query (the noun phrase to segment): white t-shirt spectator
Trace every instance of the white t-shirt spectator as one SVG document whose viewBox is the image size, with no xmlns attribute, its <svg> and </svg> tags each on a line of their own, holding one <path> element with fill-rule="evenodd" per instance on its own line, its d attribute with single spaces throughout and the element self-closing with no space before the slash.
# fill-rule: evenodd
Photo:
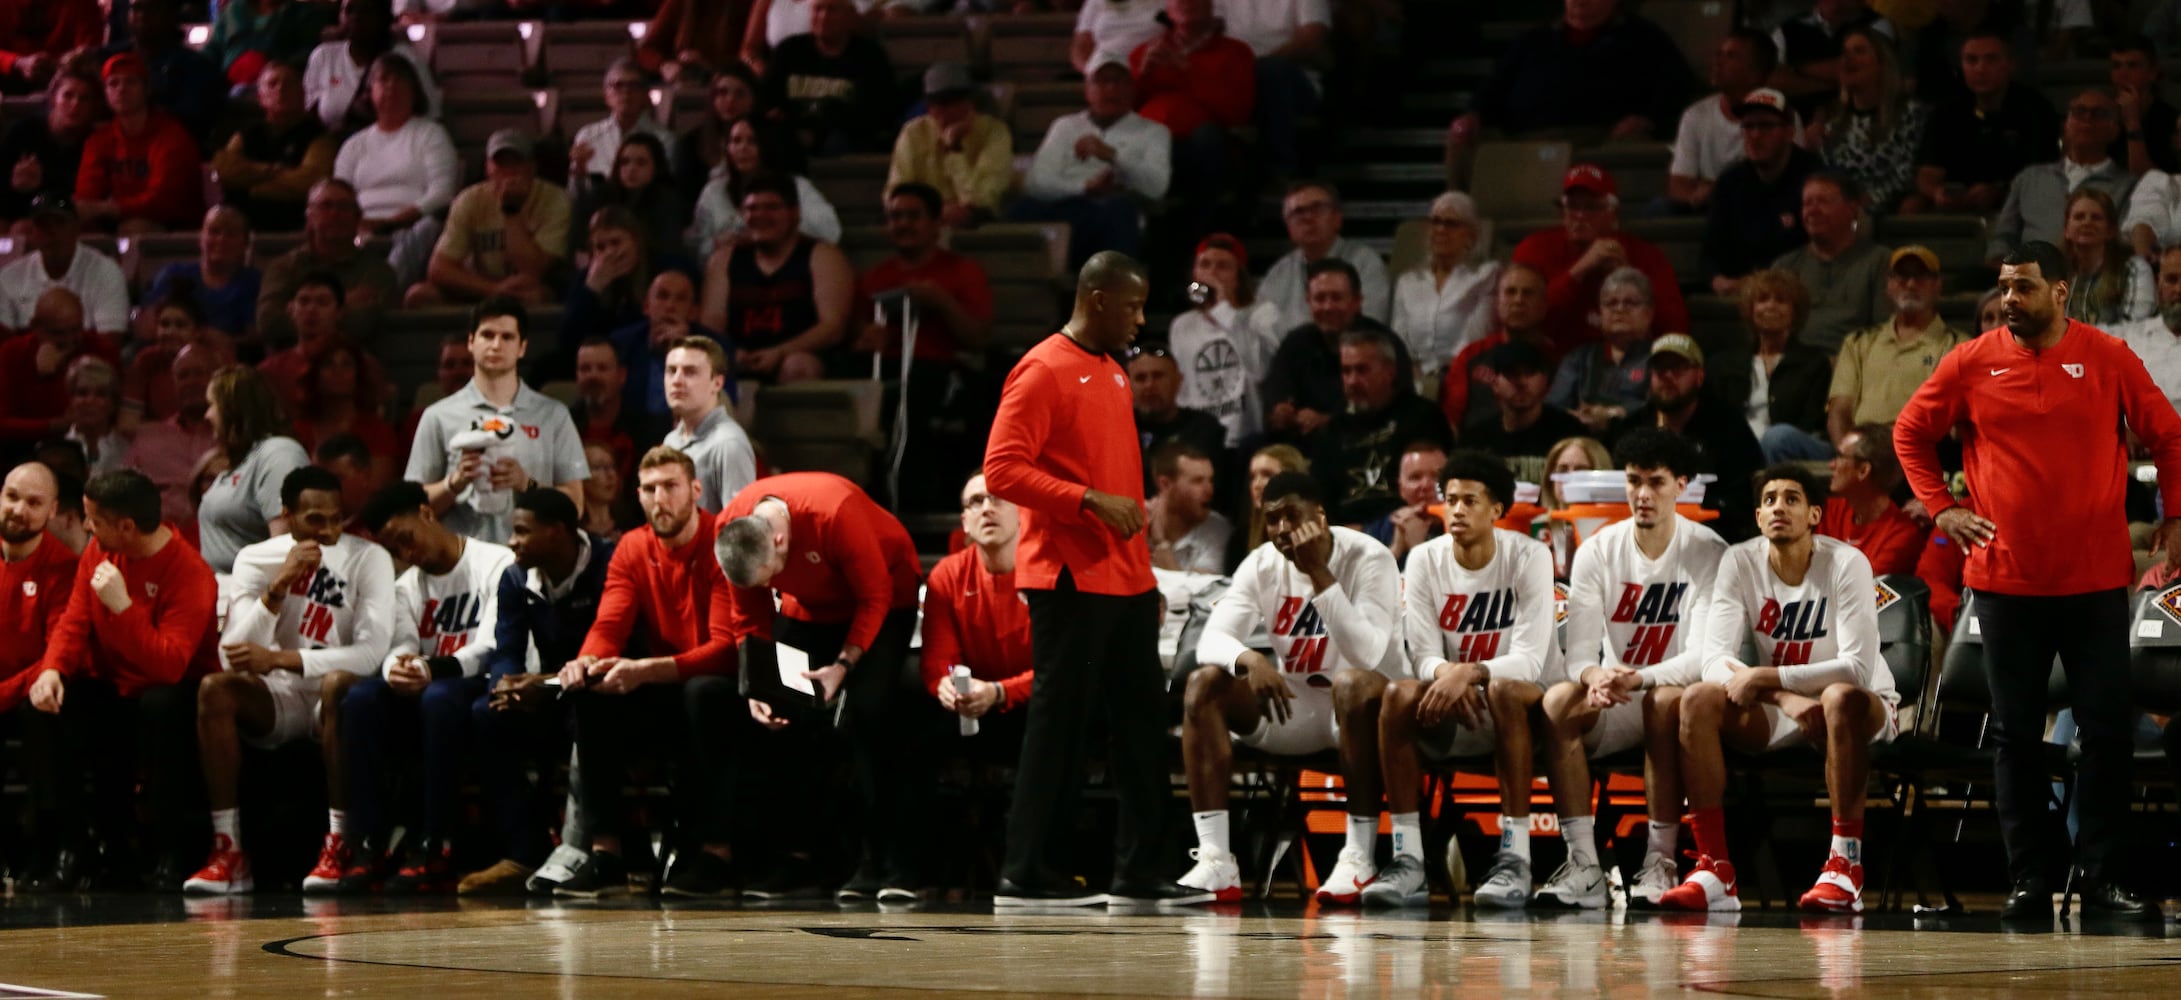
<svg viewBox="0 0 2181 1000">
<path fill-rule="evenodd" d="M 2154 315 L 2148 318 L 2112 326 L 2107 332 L 2122 339 L 2144 364 L 2154 382 L 2172 403 L 2181 408 L 2181 336 L 2170 330 L 2162 316 Z"/>
<path fill-rule="evenodd" d="M 1450 272 L 1443 286 L 1438 286 L 1428 262 L 1401 275 L 1395 284 L 1391 327 L 1408 345 L 1412 356 L 1428 377 L 1441 372 L 1462 349 L 1488 335 L 1495 318 L 1494 292 L 1500 269 L 1498 262 L 1459 265 Z"/>
<path fill-rule="evenodd" d="M 1122 189 L 1152 200 L 1163 198 L 1168 190 L 1171 168 L 1171 136 L 1165 127 L 1130 111 L 1104 130 L 1097 127 L 1086 109 L 1055 120 L 1041 142 L 1023 181 L 1023 195 L 1039 200 L 1056 201 L 1082 195 L 1087 184 L 1108 169 L 1113 170 Z M 1075 146 L 1085 135 L 1096 135 L 1116 151 L 1115 162 L 1077 156 Z"/>
<path fill-rule="evenodd" d="M 335 162 L 334 175 L 356 187 L 362 214 L 366 219 L 383 219 L 412 206 L 428 217 L 446 209 L 459 191 L 460 165 L 458 154 L 446 129 L 436 121 L 414 117 L 391 133 L 374 126 L 358 131 L 343 144 Z"/>
<path fill-rule="evenodd" d="M 357 67 L 350 55 L 347 40 L 321 43 L 311 52 L 303 78 L 306 105 L 315 108 L 322 122 L 329 128 L 340 127 L 369 73 L 369 66 Z M 437 118 L 442 111 L 442 96 L 430 71 L 429 62 L 405 41 L 396 39 L 389 52 L 407 59 L 416 69 L 423 85 L 425 103 L 418 108 L 419 116 Z"/>
<path fill-rule="evenodd" d="M 2154 168 L 2143 175 L 2136 184 L 2125 207 L 2120 236 L 2126 242 L 2138 225 L 2150 226 L 2158 246 L 2165 247 L 2181 242 L 2181 178 Z"/>
<path fill-rule="evenodd" d="M 1262 58 L 1287 44 L 1300 27 L 1310 24 L 1330 25 L 1329 0 L 1232 0 L 1220 5 L 1226 34 L 1248 44 L 1256 56 Z"/>
<path fill-rule="evenodd" d="M 1163 33 L 1164 27 L 1156 19 L 1164 10 L 1163 0 L 1083 0 L 1075 26 L 1075 33 L 1092 35 L 1096 45 L 1088 66 L 1093 68 L 1110 61 L 1126 62 L 1136 46 Z"/>
<path fill-rule="evenodd" d="M 41 255 L 34 252 L 0 269 L 0 326 L 19 331 L 27 328 L 39 297 L 52 288 L 61 286 L 75 293 L 83 304 L 87 326 L 104 334 L 119 335 L 127 331 L 129 302 L 126 279 L 116 261 L 100 252 L 79 244 L 66 273 L 57 280 L 50 278 Z"/>
<path fill-rule="evenodd" d="M 1207 310 L 1192 310 L 1175 317 L 1169 329 L 1170 351 L 1185 375 L 1176 397 L 1179 406 L 1211 413 L 1227 428 L 1226 445 L 1236 449 L 1259 434 L 1264 407 L 1259 390 L 1284 331 L 1278 329 L 1279 312 L 1268 303 L 1258 302 L 1240 311 L 1223 300 Z"/>
<path fill-rule="evenodd" d="M 1713 182 L 1728 168 L 1745 158 L 1745 147 L 1739 122 L 1728 117 L 1722 106 L 1720 94 L 1714 93 L 1701 98 L 1686 109 L 1680 120 L 1669 168 L 1669 174 Z M 1802 134 L 1802 122 L 1798 114 L 1791 114 L 1793 134 L 1799 140 Z"/>
<path fill-rule="evenodd" d="M 1272 303 L 1279 312 L 1282 334 L 1312 320 L 1307 300 L 1307 263 L 1300 248 L 1290 251 L 1273 263 L 1258 287 L 1259 301 Z M 1327 256 L 1345 260 L 1355 269 L 1361 285 L 1362 313 L 1383 323 L 1390 319 L 1391 286 L 1383 257 L 1369 245 L 1339 237 L 1328 251 Z"/>
</svg>

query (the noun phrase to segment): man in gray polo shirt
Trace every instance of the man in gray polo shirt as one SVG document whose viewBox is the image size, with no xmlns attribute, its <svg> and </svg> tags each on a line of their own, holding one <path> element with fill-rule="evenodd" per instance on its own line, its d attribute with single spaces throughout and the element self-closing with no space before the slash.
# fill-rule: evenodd
<svg viewBox="0 0 2181 1000">
<path fill-rule="evenodd" d="M 754 450 L 747 435 L 720 401 L 727 370 L 727 360 L 723 347 L 710 337 L 692 336 L 675 341 L 666 352 L 662 394 L 676 423 L 663 442 L 691 457 L 699 484 L 698 505 L 708 512 L 717 514 L 740 490 L 756 479 Z"/>
<path fill-rule="evenodd" d="M 519 302 L 506 296 L 491 296 L 473 308 L 469 344 L 475 375 L 466 387 L 428 407 L 420 416 L 405 478 L 423 484 L 433 510 L 445 526 L 459 534 L 502 545 L 510 537 L 514 495 L 538 485 L 549 485 L 572 497 L 581 508 L 583 482 L 590 475 L 577 429 L 565 405 L 522 384 L 516 368 L 527 348 L 527 312 Z"/>
<path fill-rule="evenodd" d="M 1778 258 L 1771 266 L 1795 274 L 1809 292 L 1811 307 L 1799 340 L 1837 356 L 1848 334 L 1874 326 L 1891 315 L 1893 306 L 1886 296 L 1890 250 L 1874 243 L 1859 231 L 1858 215 L 1864 198 L 1858 185 L 1844 175 L 1819 170 L 1808 178 L 1803 187 L 1802 214 L 1809 243 Z"/>
</svg>

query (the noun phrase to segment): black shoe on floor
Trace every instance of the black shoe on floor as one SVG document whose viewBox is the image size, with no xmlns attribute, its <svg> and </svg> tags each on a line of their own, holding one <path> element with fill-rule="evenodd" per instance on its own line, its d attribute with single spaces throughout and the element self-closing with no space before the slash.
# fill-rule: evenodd
<svg viewBox="0 0 2181 1000">
<path fill-rule="evenodd" d="M 35 893 L 53 893 L 76 892 L 86 888 L 89 874 L 87 858 L 75 848 L 65 848 L 56 852 L 50 865 L 41 867 L 24 884 L 25 890 Z"/>
<path fill-rule="evenodd" d="M 2015 882 L 2013 889 L 2002 904 L 2001 919 L 2008 921 L 2028 921 L 2032 920 L 2049 921 L 2053 915 L 2052 896 L 2048 886 L 2041 880 L 2026 879 Z"/>
<path fill-rule="evenodd" d="M 845 903 L 862 902 L 873 900 L 884 886 L 876 865 L 866 863 L 858 868 L 848 881 L 836 890 L 834 897 L 836 901 Z"/>
<path fill-rule="evenodd" d="M 746 899 L 773 902 L 791 900 L 823 899 L 826 894 L 811 870 L 811 863 L 808 858 L 792 855 L 781 860 L 773 871 L 764 877 L 744 887 L 741 894 Z"/>
<path fill-rule="evenodd" d="M 719 898 L 733 895 L 731 866 L 728 861 L 702 849 L 679 851 L 661 889 L 662 896 L 682 898 Z"/>
<path fill-rule="evenodd" d="M 1091 891 L 1088 887 L 1072 883 L 1064 885 L 1025 885 L 1003 878 L 995 889 L 994 907 L 1054 907 L 1095 906 L 1108 902 L 1106 893 Z"/>
<path fill-rule="evenodd" d="M 2162 911 L 2157 905 L 2149 902 L 2117 883 L 2086 880 L 2079 883 L 2083 917 L 2128 920 L 2162 918 Z"/>
<path fill-rule="evenodd" d="M 1217 893 L 1182 885 L 1173 881 L 1143 880 L 1117 880 L 1111 885 L 1107 900 L 1109 905 L 1119 907 L 1175 907 L 1199 905 L 1217 900 Z"/>
<path fill-rule="evenodd" d="M 191 872 L 184 869 L 183 864 L 179 859 L 169 855 L 163 855 L 146 874 L 143 881 L 144 887 L 149 891 L 168 894 L 179 893 Z"/>
<path fill-rule="evenodd" d="M 589 899 L 593 900 L 627 895 L 630 890 L 628 871 L 624 862 L 618 854 L 593 850 L 571 876 L 553 888 L 553 895 L 558 898 Z"/>
</svg>

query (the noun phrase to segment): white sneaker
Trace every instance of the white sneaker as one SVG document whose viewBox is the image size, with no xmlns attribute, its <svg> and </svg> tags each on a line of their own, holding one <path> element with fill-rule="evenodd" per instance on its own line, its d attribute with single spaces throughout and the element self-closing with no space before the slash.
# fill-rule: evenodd
<svg viewBox="0 0 2181 1000">
<path fill-rule="evenodd" d="M 1353 905 L 1359 902 L 1363 890 L 1375 880 L 1379 872 L 1368 853 L 1345 848 L 1340 854 L 1336 866 L 1321 884 L 1316 896 L 1320 902 Z"/>
<path fill-rule="evenodd" d="M 1184 886 L 1213 893 L 1215 902 L 1238 902 L 1243 894 L 1238 862 L 1232 854 L 1214 847 L 1202 847 L 1190 850 L 1190 856 L 1197 863 L 1177 882 Z"/>
<path fill-rule="evenodd" d="M 1660 910 L 1660 898 L 1680 882 L 1677 866 L 1672 858 L 1664 855 L 1649 855 L 1645 859 L 1635 882 L 1630 888 L 1628 894 L 1628 908 L 1635 910 Z"/>
<path fill-rule="evenodd" d="M 1365 907 L 1395 907 L 1428 906 L 1430 894 L 1422 860 L 1397 853 L 1390 864 L 1379 871 L 1377 877 L 1362 891 L 1361 900 Z"/>
<path fill-rule="evenodd" d="M 1532 891 L 1532 873 L 1530 861 L 1508 851 L 1503 851 L 1496 854 L 1484 880 L 1473 893 L 1473 902 L 1478 908 L 1517 909 L 1526 907 Z"/>
<path fill-rule="evenodd" d="M 1535 894 L 1536 901 L 1542 905 L 1579 909 L 1601 909 L 1609 904 L 1610 896 L 1603 868 L 1570 856 Z"/>
</svg>

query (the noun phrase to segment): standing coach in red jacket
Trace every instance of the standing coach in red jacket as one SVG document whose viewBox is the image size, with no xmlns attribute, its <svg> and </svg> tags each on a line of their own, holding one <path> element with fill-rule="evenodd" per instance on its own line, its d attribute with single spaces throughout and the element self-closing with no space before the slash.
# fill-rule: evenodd
<svg viewBox="0 0 2181 1000">
<path fill-rule="evenodd" d="M 1212 898 L 1153 874 L 1162 822 L 1170 800 L 1157 643 L 1159 607 L 1144 530 L 1142 470 L 1128 377 L 1111 353 L 1127 347 L 1141 325 L 1148 284 L 1140 263 L 1110 250 L 1093 255 L 1080 271 L 1072 318 L 1019 361 L 1006 381 L 984 463 L 990 491 L 1019 506 L 1021 522 L 1015 583 L 1030 607 L 1034 676 L 996 906 L 1204 903 Z M 1109 770 L 1120 801 L 1116 864 L 1110 894 L 1082 890 L 1053 864 L 1072 855 L 1066 843 L 1082 774 L 1083 740 L 1094 700 L 1102 701 L 1111 743 Z"/>
<path fill-rule="evenodd" d="M 2181 419 L 2124 342 L 2066 316 L 2070 285 L 2064 257 L 2049 243 L 2031 242 L 2002 260 L 1999 282 L 2005 324 L 1949 352 L 1903 410 L 1894 428 L 1897 452 L 1911 485 L 1943 531 L 1969 554 L 1963 579 L 1976 593 L 1996 734 L 1996 799 L 2013 887 L 2002 917 L 2049 921 L 2052 909 L 2046 875 L 2055 820 L 2047 811 L 2049 780 L 2042 742 L 2048 676 L 2056 654 L 2065 670 L 2084 755 L 2079 775 L 2081 822 L 2078 850 L 2085 915 L 2155 919 L 2161 911 L 2122 885 L 2122 842 L 2128 814 L 2132 728 L 2128 631 L 2133 564 L 2123 504 L 2130 430 L 2154 455 L 2167 514 L 2181 513 Z M 1958 505 L 1943 484 L 1935 447 L 1956 426 L 1961 426 L 1972 507 Z M 2170 561 L 2181 564 L 2181 519 L 2169 515 L 2157 533 Z"/>
</svg>

